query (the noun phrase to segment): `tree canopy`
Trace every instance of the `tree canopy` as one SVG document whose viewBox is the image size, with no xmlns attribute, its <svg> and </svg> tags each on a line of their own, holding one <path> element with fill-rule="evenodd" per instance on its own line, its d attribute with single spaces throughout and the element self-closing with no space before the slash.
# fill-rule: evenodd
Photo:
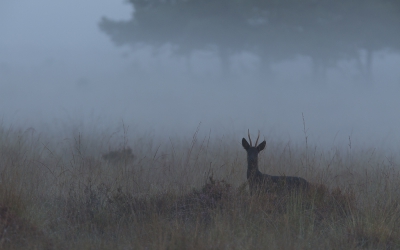
<svg viewBox="0 0 400 250">
<path fill-rule="evenodd" d="M 227 59 L 230 55 L 244 51 L 249 51 L 259 56 L 263 63 L 277 62 L 301 55 L 308 56 L 313 60 L 316 71 L 323 70 L 328 67 L 333 66 L 340 60 L 347 59 L 360 59 L 359 50 L 367 51 L 367 61 L 362 66 L 366 74 L 370 74 L 373 52 L 384 49 L 400 50 L 400 5 L 398 0 L 242 0 L 128 0 L 134 6 L 134 12 L 130 20 L 123 21 L 113 20 L 103 17 L 98 26 L 109 36 L 116 45 L 126 45 L 147 44 L 157 47 L 167 44 L 173 44 L 177 48 L 175 53 L 188 54 L 195 50 L 214 49 L 224 62 L 228 63 Z"/>
</svg>

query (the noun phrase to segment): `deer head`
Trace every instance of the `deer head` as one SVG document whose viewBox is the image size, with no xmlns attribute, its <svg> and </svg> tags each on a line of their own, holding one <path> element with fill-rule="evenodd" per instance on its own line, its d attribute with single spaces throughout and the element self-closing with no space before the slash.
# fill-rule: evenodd
<svg viewBox="0 0 400 250">
<path fill-rule="evenodd" d="M 243 147 L 247 152 L 248 169 L 250 170 L 257 169 L 258 171 L 258 154 L 264 149 L 266 145 L 266 141 L 265 140 L 258 145 L 257 145 L 260 135 L 260 131 L 258 131 L 258 136 L 256 140 L 255 144 L 253 147 L 252 142 L 250 136 L 249 129 L 248 132 L 248 136 L 250 143 L 250 145 L 244 137 L 242 140 L 242 145 Z"/>
</svg>

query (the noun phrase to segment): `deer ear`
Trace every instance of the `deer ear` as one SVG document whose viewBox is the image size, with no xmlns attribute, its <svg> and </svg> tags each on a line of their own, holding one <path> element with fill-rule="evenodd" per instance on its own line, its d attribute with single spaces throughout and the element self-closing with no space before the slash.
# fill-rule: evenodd
<svg viewBox="0 0 400 250">
<path fill-rule="evenodd" d="M 257 150 L 260 152 L 261 151 L 265 148 L 266 144 L 266 141 L 265 140 L 257 146 Z"/>
<path fill-rule="evenodd" d="M 244 137 L 242 140 L 242 145 L 244 149 L 249 150 L 247 149 L 251 147 L 250 146 L 246 139 Z"/>
</svg>

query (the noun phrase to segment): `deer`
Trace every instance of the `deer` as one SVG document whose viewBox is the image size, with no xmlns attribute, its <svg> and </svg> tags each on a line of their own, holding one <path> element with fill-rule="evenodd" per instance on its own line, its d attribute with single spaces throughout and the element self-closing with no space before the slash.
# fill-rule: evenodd
<svg viewBox="0 0 400 250">
<path fill-rule="evenodd" d="M 259 171 L 258 164 L 258 154 L 265 148 L 266 144 L 265 140 L 258 145 L 258 141 L 260 136 L 260 131 L 258 131 L 258 136 L 254 146 L 253 147 L 252 143 L 249 130 L 248 131 L 248 136 L 250 145 L 244 137 L 242 140 L 242 147 L 246 150 L 247 154 L 247 179 L 251 195 L 262 192 L 276 192 L 274 193 L 291 192 L 306 191 L 310 186 L 309 182 L 304 179 L 300 177 L 292 176 L 275 176 L 264 174 Z"/>
</svg>

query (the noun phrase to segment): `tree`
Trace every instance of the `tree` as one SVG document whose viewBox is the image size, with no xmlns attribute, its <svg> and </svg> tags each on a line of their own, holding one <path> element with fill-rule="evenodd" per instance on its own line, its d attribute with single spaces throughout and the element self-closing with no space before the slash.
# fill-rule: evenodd
<svg viewBox="0 0 400 250">
<path fill-rule="evenodd" d="M 372 78 L 373 52 L 386 48 L 399 49 L 400 5 L 398 0 L 239 0 L 129 0 L 135 10 L 131 20 L 125 21 L 115 21 L 104 17 L 100 23 L 100 28 L 118 45 L 127 44 L 131 45 L 142 44 L 147 44 L 157 48 L 165 44 L 172 44 L 176 54 L 189 56 L 194 50 L 214 50 L 221 59 L 222 70 L 226 76 L 229 72 L 229 59 L 231 55 L 247 50 L 252 52 L 260 57 L 264 70 L 272 63 L 290 59 L 298 55 L 309 56 L 313 61 L 315 76 L 319 79 L 323 79 L 327 68 L 335 66 L 339 60 L 352 59 L 360 61 L 360 50 L 367 51 L 367 59 L 365 63 L 360 63 L 360 70 L 368 79 Z"/>
</svg>

